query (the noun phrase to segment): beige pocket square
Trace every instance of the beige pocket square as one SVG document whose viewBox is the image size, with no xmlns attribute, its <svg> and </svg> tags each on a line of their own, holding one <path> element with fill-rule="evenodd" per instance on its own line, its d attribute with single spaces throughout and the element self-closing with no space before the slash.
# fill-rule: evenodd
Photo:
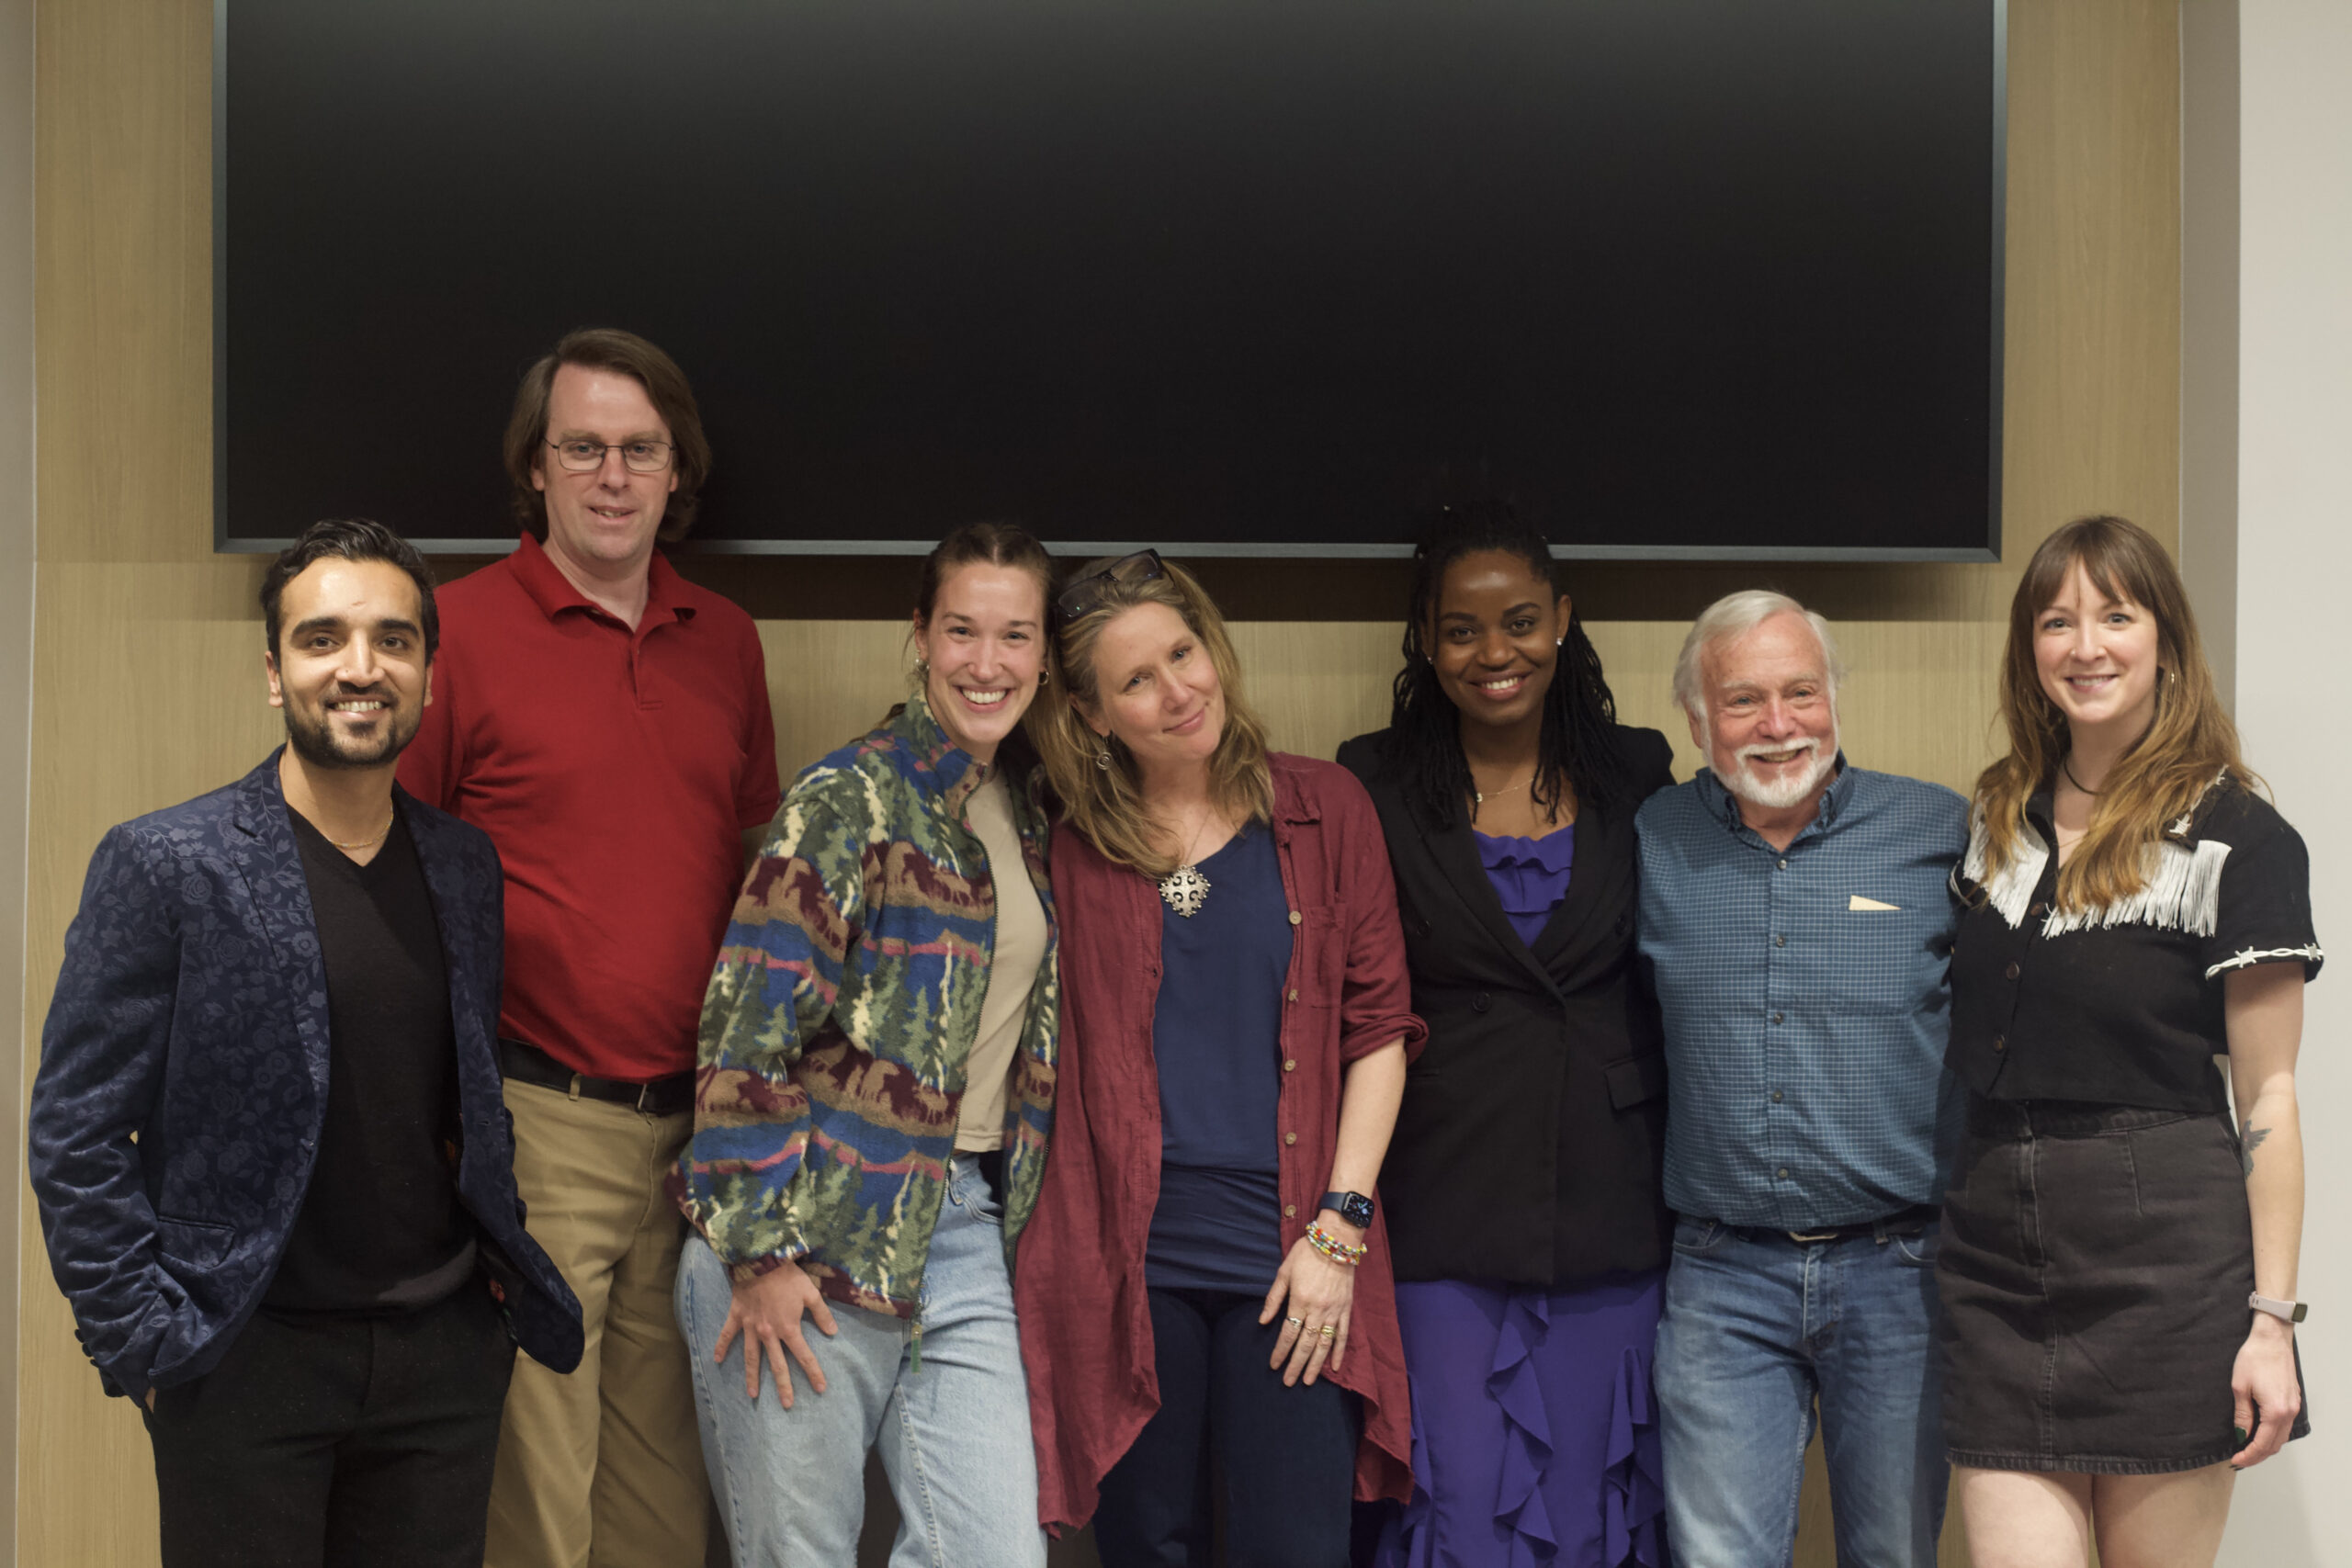
<svg viewBox="0 0 2352 1568">
<path fill-rule="evenodd" d="M 1898 911 L 1900 907 L 1871 898 L 1857 894 L 1849 896 L 1849 911 Z"/>
</svg>

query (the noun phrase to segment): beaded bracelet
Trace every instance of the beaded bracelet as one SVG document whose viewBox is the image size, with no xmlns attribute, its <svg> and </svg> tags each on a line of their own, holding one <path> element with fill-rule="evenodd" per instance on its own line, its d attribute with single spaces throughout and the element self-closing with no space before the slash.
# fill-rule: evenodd
<svg viewBox="0 0 2352 1568">
<path fill-rule="evenodd" d="M 1331 1262 L 1352 1268 L 1361 1264 L 1368 1252 L 1368 1245 L 1350 1245 L 1324 1232 L 1319 1225 L 1310 1225 L 1305 1235 L 1317 1252 Z"/>
</svg>

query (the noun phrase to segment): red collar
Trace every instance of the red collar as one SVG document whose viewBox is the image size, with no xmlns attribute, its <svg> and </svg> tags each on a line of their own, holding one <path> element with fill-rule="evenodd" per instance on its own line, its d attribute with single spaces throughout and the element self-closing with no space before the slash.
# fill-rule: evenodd
<svg viewBox="0 0 2352 1568">
<path fill-rule="evenodd" d="M 509 560 L 515 578 L 550 622 L 562 611 L 578 609 L 612 619 L 611 614 L 582 593 L 550 558 L 539 540 L 526 532 Z M 646 610 L 639 622 L 639 630 L 666 618 L 689 620 L 695 614 L 695 606 L 683 601 L 679 592 L 681 581 L 658 549 L 650 559 Z"/>
</svg>

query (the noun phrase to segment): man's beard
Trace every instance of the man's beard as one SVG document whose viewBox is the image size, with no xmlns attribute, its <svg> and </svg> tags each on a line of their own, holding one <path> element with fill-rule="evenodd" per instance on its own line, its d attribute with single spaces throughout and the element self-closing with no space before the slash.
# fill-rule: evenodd
<svg viewBox="0 0 2352 1568">
<path fill-rule="evenodd" d="M 281 708 L 289 746 L 305 763 L 324 770 L 353 770 L 378 767 L 392 762 L 413 739 L 421 721 L 421 711 L 413 713 L 400 707 L 391 708 L 377 739 L 351 746 L 339 743 L 322 705 L 315 716 L 300 712 L 291 701 Z"/>
<path fill-rule="evenodd" d="M 1811 761 L 1801 773 L 1769 782 L 1758 778 L 1747 764 L 1750 756 L 1792 750 L 1790 745 L 1760 744 L 1742 748 L 1735 754 L 1735 766 L 1728 776 L 1719 776 L 1719 781 L 1736 797 L 1766 809 L 1784 810 L 1803 803 L 1835 768 L 1838 752 L 1838 735 L 1834 728 L 1826 738 L 1814 738 L 1800 743 L 1812 749 Z"/>
</svg>

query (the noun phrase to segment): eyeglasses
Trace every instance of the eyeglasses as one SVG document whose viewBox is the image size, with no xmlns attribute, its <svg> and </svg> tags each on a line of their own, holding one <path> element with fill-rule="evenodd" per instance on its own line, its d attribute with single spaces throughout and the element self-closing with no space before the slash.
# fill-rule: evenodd
<svg viewBox="0 0 2352 1568">
<path fill-rule="evenodd" d="M 1148 548 L 1118 558 L 1103 569 L 1079 579 L 1066 586 L 1055 600 L 1055 607 L 1062 623 L 1075 621 L 1101 607 L 1114 587 L 1158 579 L 1163 575 L 1163 564 L 1156 550 Z"/>
<path fill-rule="evenodd" d="M 671 466 L 673 444 L 656 440 L 639 440 L 618 444 L 606 444 L 582 439 L 572 439 L 560 442 L 548 441 L 544 444 L 557 450 L 560 466 L 569 472 L 594 472 L 603 467 L 607 452 L 618 451 L 627 468 L 636 474 L 662 473 Z"/>
</svg>

